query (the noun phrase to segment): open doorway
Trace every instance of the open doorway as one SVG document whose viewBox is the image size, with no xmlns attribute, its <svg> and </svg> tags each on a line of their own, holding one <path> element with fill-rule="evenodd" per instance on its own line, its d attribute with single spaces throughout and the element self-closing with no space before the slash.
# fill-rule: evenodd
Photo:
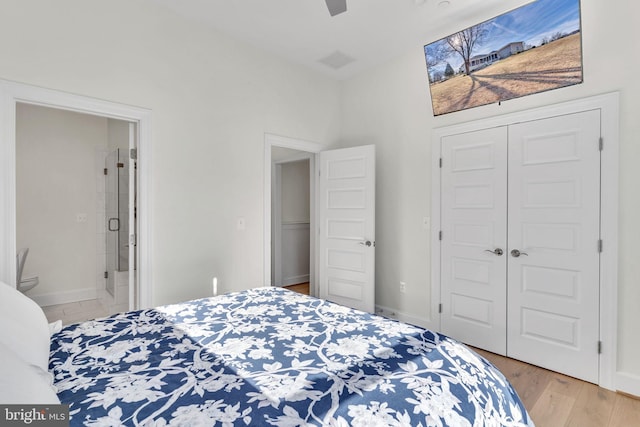
<svg viewBox="0 0 640 427">
<path fill-rule="evenodd" d="M 42 306 L 50 320 L 61 319 L 66 324 L 104 316 L 128 310 L 130 293 L 135 298 L 136 286 L 129 286 L 129 268 L 135 269 L 135 258 L 129 262 L 129 230 L 135 230 L 135 217 L 133 227 L 129 227 L 129 210 L 135 211 L 135 173 L 131 187 L 129 172 L 135 172 L 135 161 L 129 159 L 130 148 L 135 148 L 135 124 L 122 120 L 24 103 L 16 103 L 16 210 L 17 288 Z M 134 191 L 132 199 L 134 203 L 130 206 L 129 191 Z"/>
<path fill-rule="evenodd" d="M 311 153 L 280 147 L 272 147 L 272 154 L 272 265 L 272 285 L 282 287 L 288 287 L 295 286 L 304 293 L 310 293 L 310 214 L 311 210 L 310 206 L 311 184 L 313 178 L 310 173 Z"/>
<path fill-rule="evenodd" d="M 265 134 L 265 204 L 264 208 L 265 218 L 265 272 L 264 283 L 268 286 L 283 286 L 301 284 L 305 286 L 308 281 L 309 294 L 314 296 L 318 294 L 317 284 L 316 233 L 311 231 L 316 230 L 316 154 L 321 151 L 322 146 L 315 143 L 269 134 Z M 286 206 L 284 216 L 282 210 L 283 202 Z M 286 193 L 283 201 L 283 187 Z M 284 170 L 284 184 L 282 179 Z"/>
<path fill-rule="evenodd" d="M 135 139 L 136 150 L 129 153 L 136 158 L 137 168 L 131 167 L 132 174 L 136 170 L 138 179 L 130 179 L 130 183 L 135 186 L 135 191 L 128 196 L 135 199 L 135 209 L 131 209 L 129 222 L 135 225 L 129 236 L 130 250 L 129 260 L 134 260 L 137 268 L 129 270 L 129 282 L 135 285 L 135 298 L 130 298 L 128 308 L 147 308 L 153 305 L 150 284 L 150 267 L 151 253 L 150 236 L 151 224 L 149 212 L 150 200 L 149 195 L 151 169 L 150 148 L 151 112 L 145 109 L 28 85 L 0 80 L 0 97 L 4 102 L 0 103 L 0 128 L 4 130 L 0 135 L 0 195 L 0 233 L 3 237 L 0 247 L 0 280 L 12 286 L 16 286 L 18 271 L 22 263 L 17 262 L 19 251 L 18 243 L 17 174 L 17 114 L 21 105 L 46 107 L 59 112 L 71 112 L 82 115 L 125 122 L 128 126 L 130 141 Z M 27 162 L 27 173 L 32 173 L 41 167 L 56 167 L 63 169 L 75 163 L 73 151 L 57 150 L 40 162 Z M 100 206 L 96 200 L 93 206 L 73 211 L 70 222 L 74 225 L 88 223 L 90 214 Z M 97 267 L 91 279 L 94 286 L 85 285 L 93 294 L 97 294 Z M 65 185 L 72 189 L 76 186 L 87 184 L 76 179 L 64 180 Z M 81 268 L 84 257 L 72 258 L 76 265 L 72 268 Z M 97 173 L 89 181 L 94 191 L 97 192 Z M 29 269 L 32 260 L 24 262 L 23 269 Z M 92 232 L 97 235 L 99 225 L 95 224 Z M 46 236 L 51 229 L 50 227 L 41 232 Z M 94 259 L 100 256 L 93 249 L 92 254 Z M 51 227 L 63 227 L 61 221 Z M 91 167 L 95 166 L 96 158 L 92 158 Z M 71 252 L 66 252 L 67 257 L 71 258 Z M 103 247 L 102 242 L 95 247 Z"/>
<path fill-rule="evenodd" d="M 264 284 L 270 287 L 273 283 L 272 272 L 272 201 L 274 167 L 273 156 L 275 147 L 282 147 L 303 152 L 310 156 L 310 198 L 310 248 L 309 262 L 310 294 L 325 299 L 368 312 L 374 312 L 375 298 L 375 145 L 370 145 L 328 150 L 323 150 L 321 145 L 291 138 L 265 134 L 264 243 Z"/>
</svg>

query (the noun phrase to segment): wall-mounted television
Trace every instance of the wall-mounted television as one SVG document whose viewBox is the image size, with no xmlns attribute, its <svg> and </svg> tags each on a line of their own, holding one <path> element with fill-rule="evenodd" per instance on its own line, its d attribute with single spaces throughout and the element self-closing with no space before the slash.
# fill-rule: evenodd
<svg viewBox="0 0 640 427">
<path fill-rule="evenodd" d="M 424 46 L 433 110 L 435 116 L 493 103 L 581 83 L 583 79 L 580 7 L 580 0 L 537 0 L 533 2 Z"/>
</svg>

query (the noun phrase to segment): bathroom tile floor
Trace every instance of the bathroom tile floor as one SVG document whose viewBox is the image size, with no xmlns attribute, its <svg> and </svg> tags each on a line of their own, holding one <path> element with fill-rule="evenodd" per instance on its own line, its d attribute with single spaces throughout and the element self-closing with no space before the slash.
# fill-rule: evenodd
<svg viewBox="0 0 640 427">
<path fill-rule="evenodd" d="M 104 317 L 109 315 L 107 309 L 96 299 L 90 300 L 56 305 L 42 307 L 46 317 L 50 323 L 58 320 L 62 320 L 63 325 L 84 321 L 100 317 Z"/>
</svg>

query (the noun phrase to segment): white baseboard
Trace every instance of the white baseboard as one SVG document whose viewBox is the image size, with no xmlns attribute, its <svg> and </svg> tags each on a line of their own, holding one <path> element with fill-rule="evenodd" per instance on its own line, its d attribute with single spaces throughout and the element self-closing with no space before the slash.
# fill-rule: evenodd
<svg viewBox="0 0 640 427">
<path fill-rule="evenodd" d="M 399 320 L 403 322 L 422 327 L 427 329 L 436 330 L 437 326 L 431 319 L 410 315 L 394 309 L 384 306 L 376 305 L 375 310 L 376 314 L 385 317 L 394 319 Z"/>
<path fill-rule="evenodd" d="M 28 296 L 42 307 L 54 305 L 63 304 L 87 300 L 96 299 L 98 295 L 97 290 L 95 287 L 89 288 L 51 293 L 36 295 L 25 294 Z"/>
<path fill-rule="evenodd" d="M 309 274 L 304 274 L 306 275 L 293 276 L 285 278 L 282 279 L 282 285 L 280 286 L 286 286 L 303 283 L 309 282 Z"/>
<path fill-rule="evenodd" d="M 624 372 L 616 372 L 616 388 L 618 391 L 640 397 L 640 375 Z"/>
</svg>

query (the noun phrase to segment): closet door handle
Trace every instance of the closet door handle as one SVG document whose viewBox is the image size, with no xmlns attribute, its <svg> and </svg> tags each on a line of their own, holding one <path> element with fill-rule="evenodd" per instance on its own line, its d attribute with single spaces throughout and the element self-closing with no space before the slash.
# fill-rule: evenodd
<svg viewBox="0 0 640 427">
<path fill-rule="evenodd" d="M 504 253 L 503 250 L 501 248 L 497 248 L 493 250 L 485 250 L 485 252 L 489 252 L 494 254 L 498 256 L 504 255 L 502 254 Z"/>
<path fill-rule="evenodd" d="M 520 255 L 528 256 L 528 253 L 519 251 L 518 249 L 514 249 L 510 252 L 512 257 L 517 257 L 515 258 L 522 256 Z"/>
</svg>

